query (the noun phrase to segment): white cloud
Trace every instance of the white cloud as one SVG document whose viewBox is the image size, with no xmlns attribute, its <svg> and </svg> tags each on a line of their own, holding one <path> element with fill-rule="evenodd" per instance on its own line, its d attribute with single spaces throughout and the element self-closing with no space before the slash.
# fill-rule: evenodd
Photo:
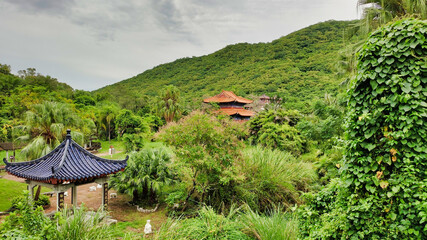
<svg viewBox="0 0 427 240">
<path fill-rule="evenodd" d="M 309 25 L 331 19 L 344 20 L 355 19 L 357 15 L 357 0 L 346 1 L 340 0 L 271 0 L 267 1 L 257 0 L 163 0 L 129 1 L 97 0 L 92 1 L 76 0 L 36 0 L 32 1 L 16 0 L 7 0 L 0 4 L 0 30 L 2 34 L 0 41 L 0 63 L 10 64 L 15 71 L 29 67 L 34 67 L 41 73 L 55 77 L 77 89 L 93 90 L 133 76 L 157 65 L 183 57 L 209 54 L 229 44 L 241 42 L 267 42 Z"/>
</svg>

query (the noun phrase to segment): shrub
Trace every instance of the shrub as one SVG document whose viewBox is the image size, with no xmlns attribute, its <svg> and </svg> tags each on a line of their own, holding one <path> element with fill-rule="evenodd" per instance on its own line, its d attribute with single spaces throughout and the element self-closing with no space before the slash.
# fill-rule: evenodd
<svg viewBox="0 0 427 240">
<path fill-rule="evenodd" d="M 38 200 L 34 202 L 34 205 L 37 206 L 45 206 L 50 205 L 50 201 L 48 196 L 44 195 L 40 195 Z"/>
<path fill-rule="evenodd" d="M 164 185 L 171 185 L 174 181 L 174 171 L 169 166 L 171 162 L 171 156 L 165 149 L 162 148 L 158 149 L 145 149 L 139 152 L 135 152 L 131 154 L 127 166 L 123 172 L 118 172 L 110 178 L 110 186 L 121 193 L 125 193 L 133 197 L 133 202 L 138 202 L 142 200 L 147 200 L 152 203 L 156 201 L 158 195 Z"/>
<path fill-rule="evenodd" d="M 251 142 L 268 147 L 275 148 L 293 153 L 293 154 L 298 155 L 302 153 L 306 150 L 306 141 L 300 134 L 298 130 L 294 127 L 301 117 L 298 111 L 294 110 L 286 111 L 282 109 L 274 110 L 263 111 L 249 121 L 250 132 L 252 136 L 250 137 Z"/>
<path fill-rule="evenodd" d="M 24 196 L 25 195 L 15 197 L 11 200 L 12 204 L 12 208 L 18 208 L 19 204 L 26 204 L 26 203 L 28 199 L 28 195 Z M 39 206 L 43 206 L 50 205 L 50 201 L 48 196 L 44 195 L 40 195 L 38 200 L 33 202 L 33 204 L 35 207 Z"/>
<path fill-rule="evenodd" d="M 189 200 L 191 196 L 193 201 L 205 203 L 218 208 L 224 203 L 228 205 L 235 199 L 234 187 L 239 179 L 235 167 L 235 162 L 241 159 L 240 150 L 243 145 L 234 134 L 233 128 L 229 127 L 225 119 L 221 121 L 213 116 L 196 111 L 183 118 L 177 123 L 169 123 L 158 133 L 157 138 L 174 147 L 177 158 L 176 164 L 179 166 L 181 179 L 187 184 L 188 191 L 186 200 Z"/>
</svg>

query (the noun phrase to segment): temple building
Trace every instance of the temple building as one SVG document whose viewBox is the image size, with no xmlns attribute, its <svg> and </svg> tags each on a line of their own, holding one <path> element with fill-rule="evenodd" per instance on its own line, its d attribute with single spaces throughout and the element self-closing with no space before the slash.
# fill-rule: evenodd
<svg viewBox="0 0 427 240">
<path fill-rule="evenodd" d="M 231 91 L 225 91 L 223 90 L 220 94 L 203 100 L 204 103 L 217 103 L 220 108 L 217 112 L 219 114 L 225 114 L 231 116 L 235 120 L 249 120 L 255 113 L 252 111 L 245 109 L 245 105 L 253 102 L 253 101 L 236 95 Z"/>
<path fill-rule="evenodd" d="M 57 147 L 53 151 L 42 157 L 35 160 L 24 162 L 8 162 L 5 157 L 4 161 L 6 165 L 5 170 L 10 174 L 25 179 L 28 186 L 31 199 L 33 196 L 35 186 L 43 186 L 52 189 L 57 196 L 57 210 L 64 208 L 64 192 L 71 188 L 71 202 L 75 207 L 77 203 L 77 187 L 84 184 L 95 182 L 102 185 L 103 190 L 102 199 L 102 208 L 106 209 L 108 201 L 108 175 L 113 174 L 119 171 L 123 171 L 127 165 L 127 158 L 123 160 L 112 160 L 101 158 L 92 154 L 72 140 L 71 135 L 71 131 L 67 130 L 66 139 Z"/>
</svg>

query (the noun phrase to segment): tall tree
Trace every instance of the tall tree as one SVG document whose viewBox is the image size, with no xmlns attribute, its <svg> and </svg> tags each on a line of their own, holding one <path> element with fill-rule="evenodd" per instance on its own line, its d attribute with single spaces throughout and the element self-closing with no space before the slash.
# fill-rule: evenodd
<svg viewBox="0 0 427 240">
<path fill-rule="evenodd" d="M 29 143 L 26 147 L 22 149 L 21 154 L 27 159 L 40 157 L 48 153 L 62 141 L 63 141 L 65 135 L 66 129 L 78 129 L 81 123 L 81 119 L 77 116 L 67 104 L 52 102 L 45 102 L 41 104 L 35 104 L 30 111 L 27 111 L 25 115 L 25 125 L 23 127 L 26 131 L 26 135 L 19 137 L 19 140 L 24 141 L 28 141 Z M 83 142 L 83 134 L 73 130 L 74 140 L 82 144 Z"/>
</svg>

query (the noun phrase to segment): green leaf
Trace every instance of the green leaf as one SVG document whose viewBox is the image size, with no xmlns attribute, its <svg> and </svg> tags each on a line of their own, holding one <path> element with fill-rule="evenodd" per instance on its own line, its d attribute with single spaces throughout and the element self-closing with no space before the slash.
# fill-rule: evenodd
<svg viewBox="0 0 427 240">
<path fill-rule="evenodd" d="M 395 61 L 394 58 L 388 58 L 387 60 L 386 58 L 386 63 L 389 65 L 393 63 Z"/>
<path fill-rule="evenodd" d="M 407 82 L 405 82 L 404 84 L 403 82 L 402 91 L 406 93 L 410 93 L 412 89 L 411 83 Z"/>
<path fill-rule="evenodd" d="M 373 90 L 375 90 L 377 88 L 378 84 L 376 81 L 370 81 L 370 84 Z"/>
</svg>

